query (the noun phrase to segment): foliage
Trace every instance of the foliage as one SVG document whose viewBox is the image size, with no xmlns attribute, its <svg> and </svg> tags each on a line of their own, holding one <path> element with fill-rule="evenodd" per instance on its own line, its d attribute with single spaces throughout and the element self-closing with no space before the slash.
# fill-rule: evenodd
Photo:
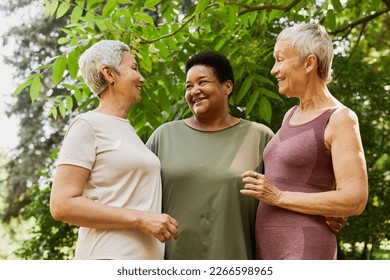
<svg viewBox="0 0 390 280">
<path fill-rule="evenodd" d="M 22 245 L 15 253 L 15 254 L 23 259 L 40 259 L 57 260 L 68 259 L 73 257 L 75 243 L 77 235 L 77 229 L 71 225 L 56 221 L 52 218 L 48 207 L 52 182 L 51 181 L 54 161 L 57 157 L 58 149 L 50 155 L 50 160 L 40 172 L 40 178 L 39 182 L 28 190 L 29 194 L 35 199 L 23 209 L 21 216 L 26 219 L 33 219 L 34 225 L 27 231 L 33 238 L 25 240 Z"/>
<path fill-rule="evenodd" d="M 14 93 L 18 100 L 28 96 L 33 102 L 32 107 L 39 103 L 40 108 L 53 118 L 40 114 L 43 121 L 51 120 L 50 127 L 67 121 L 58 117 L 68 118 L 77 112 L 88 110 L 97 104 L 78 72 L 77 58 L 87 48 L 101 39 L 117 39 L 129 44 L 137 58 L 142 74 L 147 80 L 142 101 L 130 110 L 129 119 L 142 139 L 146 140 L 153 130 L 162 123 L 189 116 L 190 112 L 183 98 L 185 77 L 183 71 L 184 63 L 190 55 L 203 50 L 212 49 L 227 55 L 235 70 L 235 93 L 229 100 L 230 110 L 235 116 L 268 124 L 275 132 L 280 125 L 284 112 L 298 101 L 278 96 L 275 82 L 269 72 L 273 64 L 272 53 L 275 37 L 281 29 L 293 22 L 309 21 L 322 23 L 333 36 L 337 50 L 334 62 L 334 79 L 330 89 L 339 99 L 354 110 L 360 118 L 362 134 L 370 176 L 370 199 L 363 216 L 349 219 L 349 223 L 340 236 L 341 245 L 349 243 L 354 249 L 357 242 L 378 247 L 380 241 L 388 239 L 389 192 L 385 190 L 389 183 L 389 111 L 389 77 L 385 69 L 390 69 L 390 63 L 388 53 L 390 22 L 388 1 L 332 0 L 317 1 L 313 0 L 244 1 L 200 0 L 193 5 L 191 1 L 137 0 L 77 0 L 44 0 L 45 17 L 41 17 L 56 28 L 56 32 L 47 32 L 52 47 L 47 61 L 39 60 Z M 31 193 L 34 204 L 40 194 L 48 196 L 49 186 L 41 190 L 37 185 Z M 48 243 L 42 234 L 39 242 L 27 244 L 23 247 L 33 249 Z M 345 257 L 362 258 L 373 257 L 360 251 L 361 256 L 349 254 L 345 249 Z M 60 143 L 57 138 L 46 150 L 51 150 Z M 27 259 L 30 251 L 26 250 L 22 252 Z M 46 232 L 48 240 L 53 233 Z M 68 239 L 59 240 L 58 246 Z M 40 228 L 34 233 L 39 235 Z"/>
<path fill-rule="evenodd" d="M 65 94 L 64 89 L 51 87 L 50 78 L 51 68 L 43 74 L 41 91 L 45 93 L 35 99 L 33 104 L 28 94 L 29 88 L 24 88 L 7 111 L 7 115 L 12 115 L 20 120 L 18 137 L 20 140 L 5 167 L 7 174 L 5 181 L 8 191 L 5 200 L 6 206 L 1 215 L 2 222 L 9 222 L 12 217 L 17 217 L 21 208 L 30 203 L 31 199 L 27 192 L 28 187 L 35 185 L 39 177 L 38 170 L 42 167 L 51 152 L 63 138 L 63 131 L 69 117 L 69 114 L 63 119 L 54 120 L 47 117 L 47 106 L 51 97 L 57 97 Z M 13 66 L 16 70 L 15 81 L 20 81 L 34 71 L 38 66 L 46 63 L 48 58 L 55 56 L 58 51 L 58 47 L 55 37 L 60 35 L 60 29 L 65 23 L 65 19 L 59 19 L 43 17 L 41 11 L 42 7 L 37 5 L 37 1 L 25 0 L 10 1 L 1 8 L 8 14 L 14 14 L 21 17 L 21 24 L 13 27 L 1 38 L 4 45 L 13 40 L 17 47 L 12 55 L 3 58 L 4 63 Z M 33 16 L 37 12 L 34 19 L 24 16 L 30 12 Z"/>
</svg>

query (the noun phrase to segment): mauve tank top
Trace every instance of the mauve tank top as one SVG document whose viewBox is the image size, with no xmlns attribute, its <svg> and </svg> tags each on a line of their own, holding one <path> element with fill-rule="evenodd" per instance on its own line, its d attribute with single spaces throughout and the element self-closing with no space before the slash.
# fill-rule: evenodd
<svg viewBox="0 0 390 280">
<path fill-rule="evenodd" d="M 296 105 L 279 130 L 268 144 L 264 152 L 264 158 L 265 174 L 272 183 L 283 191 L 309 192 L 309 193 L 329 191 L 335 188 L 335 180 L 332 163 L 331 153 L 324 146 L 324 132 L 330 117 L 336 108 L 329 109 L 309 122 L 299 125 L 291 125 L 290 120 L 297 107 Z M 324 216 L 302 214 L 266 204 L 260 202 L 257 212 L 256 225 L 256 259 L 332 259 L 336 258 L 337 246 L 335 234 L 327 227 Z"/>
</svg>

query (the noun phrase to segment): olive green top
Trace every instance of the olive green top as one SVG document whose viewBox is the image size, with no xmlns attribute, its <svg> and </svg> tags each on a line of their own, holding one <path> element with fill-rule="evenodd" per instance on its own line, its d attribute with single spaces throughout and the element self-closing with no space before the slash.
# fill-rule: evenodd
<svg viewBox="0 0 390 280">
<path fill-rule="evenodd" d="M 237 125 L 218 131 L 210 132 L 196 130 L 188 126 L 182 121 L 174 121 L 160 126 L 152 135 L 146 144 L 161 160 L 163 192 L 163 212 L 169 214 L 179 222 L 179 239 L 166 242 L 165 259 L 193 259 L 201 260 L 214 259 L 218 260 L 229 259 L 254 259 L 255 241 L 255 220 L 258 200 L 239 194 L 243 186 L 241 175 L 245 170 L 255 170 L 262 173 L 263 165 L 262 154 L 265 146 L 273 135 L 272 131 L 264 125 L 245 120 L 241 120 Z"/>
</svg>

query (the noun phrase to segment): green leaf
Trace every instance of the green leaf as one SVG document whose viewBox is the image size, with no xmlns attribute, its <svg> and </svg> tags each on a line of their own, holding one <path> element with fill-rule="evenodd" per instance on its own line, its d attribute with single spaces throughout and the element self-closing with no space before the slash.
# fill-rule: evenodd
<svg viewBox="0 0 390 280">
<path fill-rule="evenodd" d="M 246 106 L 245 115 L 248 116 L 252 110 L 256 102 L 257 101 L 260 94 L 260 92 L 257 88 L 251 96 Z"/>
<path fill-rule="evenodd" d="M 39 93 L 42 87 L 42 84 L 39 75 L 36 75 L 33 80 L 30 89 L 30 97 L 33 103 L 36 100 L 39 95 Z"/>
<path fill-rule="evenodd" d="M 98 19 L 97 20 L 96 18 L 95 23 L 99 29 L 100 31 L 105 32 L 103 31 L 107 30 L 107 28 L 105 24 L 104 24 L 102 20 Z"/>
<path fill-rule="evenodd" d="M 21 93 L 23 89 L 31 85 L 33 81 L 33 79 L 28 79 L 17 87 L 12 95 L 16 97 L 17 96 Z"/>
<path fill-rule="evenodd" d="M 95 10 L 105 1 L 103 0 L 89 0 L 87 3 L 87 10 Z"/>
<path fill-rule="evenodd" d="M 271 121 L 272 113 L 272 108 L 270 103 L 269 100 L 264 97 L 261 97 L 260 100 L 260 116 L 268 123 L 272 122 Z"/>
<path fill-rule="evenodd" d="M 154 8 L 155 6 L 161 2 L 161 0 L 147 0 L 144 5 L 144 7 L 150 9 L 150 8 Z"/>
<path fill-rule="evenodd" d="M 257 15 L 257 13 L 253 12 L 251 13 L 250 14 L 250 18 L 249 19 L 250 25 L 253 25 L 256 19 Z"/>
<path fill-rule="evenodd" d="M 211 0 L 199 0 L 197 5 L 196 8 L 195 12 L 196 14 L 197 15 L 201 14 L 206 8 L 208 5 L 210 1 Z"/>
<path fill-rule="evenodd" d="M 238 92 L 236 102 L 238 103 L 244 98 L 252 84 L 253 80 L 253 76 L 248 76 L 244 81 L 241 86 Z"/>
<path fill-rule="evenodd" d="M 52 77 L 54 85 L 56 85 L 62 80 L 64 72 L 66 68 L 67 61 L 66 57 L 62 56 L 59 56 L 55 61 L 53 65 L 53 70 Z"/>
<path fill-rule="evenodd" d="M 76 89 L 73 94 L 75 98 L 77 101 L 77 102 L 81 102 L 82 100 L 82 94 L 80 90 Z"/>
<path fill-rule="evenodd" d="M 343 8 L 339 0 L 331 0 L 332 5 L 334 8 L 336 12 L 342 12 Z"/>
<path fill-rule="evenodd" d="M 141 12 L 137 17 L 137 21 L 139 22 L 143 21 L 150 24 L 154 24 L 153 18 L 150 16 L 146 14 Z"/>
<path fill-rule="evenodd" d="M 56 11 L 59 4 L 59 1 L 57 0 L 53 0 L 50 5 L 50 9 L 49 16 L 53 16 Z"/>
<path fill-rule="evenodd" d="M 229 7 L 228 11 L 229 13 L 228 12 L 229 18 L 229 24 L 230 28 L 234 29 L 234 28 L 236 25 L 237 20 L 238 8 L 237 6 L 232 6 L 234 7 Z"/>
<path fill-rule="evenodd" d="M 60 102 L 59 105 L 59 111 L 62 117 L 64 118 L 66 113 L 66 110 L 64 105 L 63 102 Z"/>
<path fill-rule="evenodd" d="M 117 0 L 117 3 L 120 4 L 131 4 L 132 1 L 130 0 Z"/>
<path fill-rule="evenodd" d="M 74 49 L 76 50 L 71 51 L 68 55 L 68 60 L 67 65 L 68 63 L 68 69 L 70 74 L 72 78 L 76 78 L 79 68 L 78 63 L 78 59 L 80 55 L 80 49 L 78 48 Z"/>
<path fill-rule="evenodd" d="M 48 116 L 53 115 L 53 118 L 56 119 L 57 119 L 57 109 L 54 105 L 49 112 L 48 115 L 50 115 Z"/>
<path fill-rule="evenodd" d="M 70 17 L 71 23 L 71 24 L 75 24 L 81 19 L 83 11 L 83 8 L 79 6 L 76 6 L 73 10 Z"/>
<path fill-rule="evenodd" d="M 60 38 L 59 38 L 57 42 L 59 45 L 63 45 L 68 43 L 70 40 L 70 38 L 66 37 L 62 37 Z"/>
<path fill-rule="evenodd" d="M 66 14 L 70 7 L 70 3 L 68 2 L 64 2 L 60 4 L 57 11 L 56 18 L 60 18 Z"/>
<path fill-rule="evenodd" d="M 45 4 L 44 10 L 44 14 L 47 18 L 48 17 L 50 16 L 51 4 L 52 3 L 48 2 Z"/>
<path fill-rule="evenodd" d="M 272 91 L 265 88 L 260 87 L 259 89 L 262 95 L 264 95 L 276 100 L 283 101 L 283 100 L 280 96 L 280 95 Z"/>
<path fill-rule="evenodd" d="M 334 13 L 333 10 L 328 10 L 325 21 L 327 26 L 332 30 L 335 30 L 336 28 L 336 18 Z"/>
<path fill-rule="evenodd" d="M 115 9 L 116 5 L 116 0 L 109 0 L 104 7 L 102 12 L 102 16 L 104 17 L 108 17 L 109 14 Z"/>
<path fill-rule="evenodd" d="M 71 96 L 67 96 L 65 102 L 66 100 L 66 109 L 70 111 L 73 109 L 73 98 Z"/>
</svg>

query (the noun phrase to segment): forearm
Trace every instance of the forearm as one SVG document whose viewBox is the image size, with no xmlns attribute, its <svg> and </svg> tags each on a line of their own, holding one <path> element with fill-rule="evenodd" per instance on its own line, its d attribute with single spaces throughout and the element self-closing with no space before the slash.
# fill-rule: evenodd
<svg viewBox="0 0 390 280">
<path fill-rule="evenodd" d="M 140 211 L 110 206 L 93 201 L 85 197 L 81 196 L 68 199 L 64 201 L 51 203 L 51 211 L 54 218 L 73 225 L 98 229 L 115 229 L 136 228 L 139 223 L 139 220 L 142 213 Z"/>
<path fill-rule="evenodd" d="M 360 195 L 356 193 L 352 195 L 344 193 L 339 190 L 325 192 L 315 193 L 289 192 L 287 191 L 282 192 L 278 200 L 275 204 L 275 206 L 302 213 L 307 214 L 340 217 L 347 217 L 361 214 L 366 204 L 366 200 L 364 195 Z"/>
</svg>

